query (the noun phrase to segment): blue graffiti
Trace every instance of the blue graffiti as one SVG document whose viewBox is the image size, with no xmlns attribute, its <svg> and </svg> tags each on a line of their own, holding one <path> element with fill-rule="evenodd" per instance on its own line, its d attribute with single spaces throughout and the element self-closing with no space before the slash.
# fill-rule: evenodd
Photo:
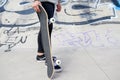
<svg viewBox="0 0 120 80">
<path fill-rule="evenodd" d="M 112 2 L 115 6 L 114 8 L 117 10 L 120 10 L 120 0 L 111 0 Z"/>
<path fill-rule="evenodd" d="M 25 1 L 18 4 L 23 5 L 29 3 L 28 1 Z"/>
<path fill-rule="evenodd" d="M 5 11 L 4 6 L 8 1 L 9 0 L 1 0 L 0 3 L 0 12 L 1 12 Z"/>
<path fill-rule="evenodd" d="M 1 0 L 0 3 L 0 9 L 9 1 L 7 0 Z"/>
<path fill-rule="evenodd" d="M 57 33 L 59 34 L 52 36 L 59 41 L 59 46 L 67 46 L 65 45 L 70 46 L 75 46 L 90 47 L 90 46 L 97 47 L 105 47 L 106 45 L 106 43 L 107 42 L 107 46 L 108 44 L 111 45 L 116 46 L 116 44 L 120 41 L 118 39 L 114 38 L 115 37 L 111 35 L 112 31 L 110 30 L 106 30 L 104 34 L 104 35 L 99 34 L 96 30 L 90 30 L 83 32 L 79 32 L 73 33 L 66 30 L 64 33 Z M 64 37 L 66 38 L 61 39 L 61 37 L 65 36 Z M 106 42 L 101 42 L 103 41 L 102 40 L 106 41 Z M 96 43 L 98 44 L 95 44 Z"/>
<path fill-rule="evenodd" d="M 120 0 L 111 0 L 113 4 L 117 7 L 120 7 Z"/>
<path fill-rule="evenodd" d="M 7 24 L 0 24 L 0 27 L 24 27 L 33 25 L 39 23 L 39 21 L 36 22 L 35 22 L 28 24 L 15 24 L 11 25 Z"/>
<path fill-rule="evenodd" d="M 22 15 L 27 15 L 31 14 L 35 12 L 31 7 L 30 9 L 28 9 L 20 11 L 6 11 L 8 12 L 12 12 Z"/>
<path fill-rule="evenodd" d="M 31 7 L 29 7 L 30 3 L 29 1 L 21 1 L 19 4 L 18 2 L 18 6 L 24 7 L 22 6 L 27 7 L 26 9 L 14 11 L 10 10 L 8 10 L 4 7 L 6 6 L 10 3 L 9 2 L 8 0 L 3 0 L 1 1 L 0 2 L 0 13 L 4 12 L 15 13 L 19 14 L 20 15 L 29 15 L 35 13 L 34 9 Z M 3 24 L 0 20 L 0 27 L 24 27 L 22 26 L 26 27 L 24 26 L 30 26 L 38 23 L 38 21 L 27 24 L 16 24 L 18 23 L 12 24 Z M 4 6 L 3 4 L 4 2 Z M 3 2 L 2 3 L 2 1 L 3 1 Z M 7 3 L 7 4 L 6 5 L 6 3 Z"/>
<path fill-rule="evenodd" d="M 117 7 L 114 9 L 119 10 L 120 10 L 120 0 L 118 0 L 118 2 L 119 6 L 115 6 Z"/>
<path fill-rule="evenodd" d="M 19 14 L 26 15 L 31 14 L 35 12 L 33 9 L 34 8 L 31 8 L 26 10 L 20 11 L 14 11 Z M 21 2 L 20 5 L 24 5 L 29 3 L 31 2 L 23 1 L 25 2 Z"/>
<path fill-rule="evenodd" d="M 77 4 L 75 5 L 74 6 L 73 4 L 72 9 L 84 9 L 91 8 L 91 7 L 87 5 L 83 5 Z"/>
<path fill-rule="evenodd" d="M 22 15 L 26 15 L 31 14 L 35 12 L 33 9 L 34 8 L 31 8 L 19 11 L 13 11 L 7 10 L 4 8 L 4 4 L 1 8 L 0 6 L 0 12 L 4 12 L 4 11 L 8 12 L 12 12 L 17 13 Z M 18 4 L 23 5 L 30 3 L 31 2 L 24 1 Z M 7 2 L 6 1 L 6 3 L 7 3 Z"/>
<path fill-rule="evenodd" d="M 0 12 L 4 12 L 5 11 L 4 7 L 0 7 Z"/>
</svg>

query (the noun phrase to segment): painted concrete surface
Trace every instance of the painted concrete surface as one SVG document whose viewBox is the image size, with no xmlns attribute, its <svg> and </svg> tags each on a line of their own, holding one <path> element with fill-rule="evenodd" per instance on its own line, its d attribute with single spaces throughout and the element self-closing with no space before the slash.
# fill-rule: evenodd
<svg viewBox="0 0 120 80">
<path fill-rule="evenodd" d="M 57 56 L 62 62 L 61 66 L 63 70 L 61 73 L 55 73 L 54 80 L 90 80 L 119 80 L 120 78 L 120 35 L 119 37 L 120 29 L 120 19 L 118 7 L 116 9 L 116 6 L 111 2 L 107 0 L 89 0 L 76 0 L 68 3 L 66 2 L 63 3 L 62 10 L 60 13 L 55 14 L 56 22 L 55 24 L 54 22 L 54 27 L 52 35 L 52 51 L 53 55 Z M 47 67 L 45 66 L 44 62 L 37 62 L 35 59 L 37 52 L 37 38 L 38 32 L 40 28 L 36 13 L 34 11 L 31 7 L 32 2 L 28 0 L 26 1 L 18 1 L 14 0 L 10 1 L 10 0 L 4 5 L 0 6 L 0 79 L 3 80 L 49 80 L 47 77 L 47 70 L 46 72 Z M 15 6 L 17 7 L 13 7 L 13 2 Z"/>
</svg>

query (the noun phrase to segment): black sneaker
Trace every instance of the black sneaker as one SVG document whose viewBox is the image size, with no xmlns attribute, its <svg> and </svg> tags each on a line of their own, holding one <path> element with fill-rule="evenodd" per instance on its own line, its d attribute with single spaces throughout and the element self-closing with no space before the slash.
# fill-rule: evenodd
<svg viewBox="0 0 120 80">
<path fill-rule="evenodd" d="M 62 71 L 62 69 L 60 65 L 55 65 L 55 62 L 54 65 L 54 69 L 56 73 L 58 73 Z M 47 63 L 45 62 L 46 67 L 47 65 Z"/>
<path fill-rule="evenodd" d="M 54 71 L 58 73 L 62 71 L 62 69 L 60 65 L 56 64 L 57 57 L 53 56 L 52 59 L 53 57 L 54 69 L 56 70 Z M 45 65 L 47 65 L 47 62 L 45 60 Z"/>
<path fill-rule="evenodd" d="M 39 61 L 45 61 L 46 59 L 45 55 L 44 54 L 40 56 L 38 55 L 36 56 L 36 60 Z"/>
<path fill-rule="evenodd" d="M 62 71 L 62 67 L 61 69 L 60 65 L 56 65 L 54 66 L 55 72 L 61 72 Z"/>
<path fill-rule="evenodd" d="M 61 66 L 56 63 L 57 59 L 58 58 L 54 56 L 52 57 L 53 59 L 55 72 L 61 72 L 62 70 Z"/>
</svg>

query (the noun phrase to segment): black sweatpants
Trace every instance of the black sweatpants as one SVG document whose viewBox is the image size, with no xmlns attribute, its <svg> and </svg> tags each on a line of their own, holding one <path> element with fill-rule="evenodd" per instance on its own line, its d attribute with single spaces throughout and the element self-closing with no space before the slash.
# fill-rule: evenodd
<svg viewBox="0 0 120 80">
<path fill-rule="evenodd" d="M 54 15 L 55 5 L 52 3 L 46 2 L 42 2 L 42 5 L 46 11 L 48 15 L 48 19 L 52 18 Z M 44 51 L 41 39 L 41 28 L 38 34 L 38 52 L 40 52 L 44 53 Z M 52 28 L 53 30 L 53 24 L 51 23 L 52 24 L 48 24 L 49 29 L 48 27 L 49 30 L 49 34 L 51 39 Z M 39 15 L 38 14 L 38 16 L 39 16 Z"/>
</svg>

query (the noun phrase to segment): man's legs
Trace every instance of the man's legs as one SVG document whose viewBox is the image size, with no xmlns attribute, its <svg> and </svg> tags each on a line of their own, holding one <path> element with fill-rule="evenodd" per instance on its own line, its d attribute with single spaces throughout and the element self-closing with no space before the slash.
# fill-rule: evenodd
<svg viewBox="0 0 120 80">
<path fill-rule="evenodd" d="M 48 15 L 48 19 L 52 18 L 54 15 L 54 13 L 55 5 L 51 3 L 47 2 L 42 2 L 42 5 L 46 11 Z M 45 58 L 44 51 L 41 39 L 41 31 L 39 31 L 38 38 L 38 49 L 37 58 L 35 59 L 39 60 L 39 58 L 43 59 L 44 61 Z M 49 33 L 51 39 L 52 28 L 53 30 L 53 24 L 52 23 L 48 25 L 50 26 L 48 27 L 49 29 Z M 39 15 L 38 14 L 38 16 L 39 16 Z"/>
<path fill-rule="evenodd" d="M 55 5 L 51 3 L 47 2 L 42 2 L 42 5 L 46 11 L 48 15 L 48 16 L 49 21 L 51 17 L 52 18 L 54 15 Z M 37 59 L 38 60 L 42 60 L 40 59 L 45 60 L 44 50 L 43 47 L 41 39 L 41 30 L 38 35 L 38 52 L 36 60 Z M 62 71 L 61 67 L 55 63 L 54 64 L 54 68 L 56 72 L 58 72 Z M 53 30 L 53 24 L 52 23 L 47 25 L 50 25 L 48 26 L 49 28 L 49 33 L 51 39 L 52 28 Z M 54 60 L 54 59 L 53 58 L 53 60 Z"/>
</svg>

